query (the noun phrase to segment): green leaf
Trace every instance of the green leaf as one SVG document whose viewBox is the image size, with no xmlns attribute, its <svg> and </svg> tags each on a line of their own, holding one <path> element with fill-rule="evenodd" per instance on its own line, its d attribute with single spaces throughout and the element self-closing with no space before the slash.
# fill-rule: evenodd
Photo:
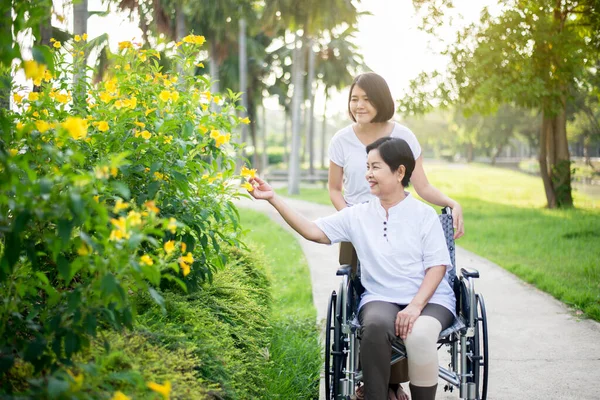
<svg viewBox="0 0 600 400">
<path fill-rule="evenodd" d="M 123 199 L 128 200 L 131 196 L 131 192 L 129 188 L 124 182 L 118 181 L 114 181 L 111 186 L 112 186 L 114 191 L 122 197 Z"/>
<path fill-rule="evenodd" d="M 152 297 L 157 305 L 159 305 L 164 315 L 166 313 L 165 303 L 164 299 L 154 288 L 150 287 L 149 292 Z"/>
<path fill-rule="evenodd" d="M 21 233 L 27 224 L 29 220 L 31 217 L 31 213 L 27 210 L 21 210 L 23 211 L 19 212 L 12 225 L 12 231 L 17 234 Z"/>
<path fill-rule="evenodd" d="M 115 276 L 110 273 L 107 273 L 102 279 L 101 284 L 101 288 L 103 296 L 108 298 L 110 295 L 119 293 L 117 288 L 118 284 L 116 279 Z"/>
<path fill-rule="evenodd" d="M 71 266 L 69 260 L 67 260 L 62 254 L 58 256 L 57 261 L 56 259 L 59 275 L 66 281 L 64 282 L 69 283 L 72 277 L 71 274 Z"/>
<path fill-rule="evenodd" d="M 67 358 L 70 359 L 72 355 L 78 351 L 79 351 L 80 347 L 80 341 L 78 335 L 76 334 L 72 331 L 68 331 L 64 338 L 64 347 Z"/>
<path fill-rule="evenodd" d="M 194 129 L 194 125 L 189 121 L 188 121 L 184 124 L 183 128 L 182 135 L 185 139 L 186 138 L 190 137 L 193 133 Z"/>
<path fill-rule="evenodd" d="M 76 192 L 72 192 L 70 193 L 70 197 L 71 203 L 70 201 L 71 210 L 74 215 L 79 218 L 82 218 L 84 213 L 84 204 L 83 202 L 80 194 Z"/>
<path fill-rule="evenodd" d="M 5 235 L 4 250 L 4 255 L 2 261 L 2 268 L 4 271 L 4 259 L 7 264 L 6 273 L 8 274 L 12 271 L 12 267 L 15 265 L 19 258 L 21 245 L 21 241 L 19 235 L 13 232 L 9 232 Z"/>
<path fill-rule="evenodd" d="M 45 46 L 35 45 L 32 49 L 32 54 L 33 58 L 36 62 L 41 63 L 46 65 L 50 71 L 54 71 L 54 60 L 53 53 L 49 47 Z"/>
<path fill-rule="evenodd" d="M 158 191 L 160 187 L 160 182 L 158 181 L 154 181 L 148 185 L 148 197 L 149 199 L 153 199 Z"/>
<path fill-rule="evenodd" d="M 50 399 L 57 399 L 59 398 L 68 391 L 70 386 L 69 382 L 53 377 L 48 378 L 48 394 Z"/>
<path fill-rule="evenodd" d="M 74 224 L 73 220 L 64 219 L 60 219 L 57 225 L 59 237 L 60 237 L 64 245 L 68 243 L 71 237 L 71 232 L 73 228 Z"/>
<path fill-rule="evenodd" d="M 89 312 L 85 317 L 84 319 L 84 323 L 85 331 L 90 335 L 95 337 L 96 335 L 97 320 L 95 315 L 93 312 Z"/>
</svg>

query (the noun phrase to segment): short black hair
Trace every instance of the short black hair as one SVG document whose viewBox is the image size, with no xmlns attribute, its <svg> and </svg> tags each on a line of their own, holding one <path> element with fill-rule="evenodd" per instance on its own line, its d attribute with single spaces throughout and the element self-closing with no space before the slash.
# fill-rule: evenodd
<svg viewBox="0 0 600 400">
<path fill-rule="evenodd" d="M 405 169 L 405 174 L 402 180 L 402 184 L 404 187 L 408 187 L 412 173 L 415 167 L 415 159 L 411 148 L 405 140 L 398 138 L 386 136 L 381 138 L 370 144 L 366 148 L 367 155 L 371 150 L 378 150 L 381 157 L 385 163 L 389 166 L 391 171 L 393 172 L 397 171 L 400 165 L 404 165 Z"/>
<path fill-rule="evenodd" d="M 388 85 L 384 79 L 379 75 L 373 72 L 368 72 L 357 75 L 350 88 L 348 100 L 348 112 L 353 122 L 357 122 L 352 114 L 350 108 L 350 102 L 352 95 L 352 91 L 356 85 L 357 86 L 364 90 L 370 102 L 378 112 L 371 122 L 377 123 L 389 121 L 393 118 L 395 111 L 395 104 Z"/>
</svg>

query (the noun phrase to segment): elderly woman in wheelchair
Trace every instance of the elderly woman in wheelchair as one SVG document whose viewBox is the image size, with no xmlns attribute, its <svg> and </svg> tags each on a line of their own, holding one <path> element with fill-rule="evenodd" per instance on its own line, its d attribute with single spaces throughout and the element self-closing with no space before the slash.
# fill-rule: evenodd
<svg viewBox="0 0 600 400">
<path fill-rule="evenodd" d="M 368 400 L 384 400 L 388 398 L 388 386 L 393 350 L 402 347 L 408 360 L 408 372 L 412 399 L 435 399 L 438 379 L 438 338 L 441 332 L 454 323 L 456 315 L 456 299 L 451 280 L 445 275 L 452 264 L 444 233 L 433 208 L 415 199 L 405 191 L 415 164 L 411 149 L 403 139 L 384 137 L 369 145 L 366 154 L 367 172 L 366 177 L 375 199 L 340 211 L 330 216 L 311 222 L 294 211 L 277 195 L 267 183 L 258 177 L 251 180 L 254 189 L 250 193 L 254 198 L 267 200 L 283 217 L 288 224 L 306 239 L 319 243 L 328 244 L 344 241 L 351 242 L 355 248 L 361 265 L 360 283 L 364 289 L 357 306 L 359 326 L 356 333 L 360 338 L 360 379 L 356 379 L 353 363 L 342 365 L 341 361 L 354 357 L 347 343 L 352 341 L 348 320 L 342 321 L 340 313 L 336 314 L 340 324 L 335 334 L 337 339 L 348 338 L 333 351 L 337 357 L 335 389 L 328 392 L 328 398 L 351 398 L 358 380 L 363 381 L 362 395 Z M 345 373 L 350 384 L 340 385 Z"/>
</svg>

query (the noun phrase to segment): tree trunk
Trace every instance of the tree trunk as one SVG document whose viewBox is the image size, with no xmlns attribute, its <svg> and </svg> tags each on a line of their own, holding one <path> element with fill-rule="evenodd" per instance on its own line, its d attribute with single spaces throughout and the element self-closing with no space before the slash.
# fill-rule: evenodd
<svg viewBox="0 0 600 400">
<path fill-rule="evenodd" d="M 83 57 L 82 65 L 76 66 L 73 81 L 74 104 L 78 107 L 85 107 L 86 101 L 86 86 L 85 82 L 86 78 L 87 53 Z M 88 0 L 82 0 L 78 3 L 73 4 L 73 35 L 82 35 L 87 32 L 88 10 Z"/>
<path fill-rule="evenodd" d="M 473 143 L 468 143 L 467 148 L 467 163 L 469 163 L 473 162 L 474 156 L 474 152 Z"/>
<path fill-rule="evenodd" d="M 12 87 L 12 77 L 8 69 L 0 75 L 0 109 L 8 111 L 10 108 L 10 99 Z M 12 1 L 7 1 L 7 4 L 2 6 L 3 14 L 3 19 L 0 23 L 0 33 L 5 38 L 12 38 L 12 19 L 11 17 Z"/>
<path fill-rule="evenodd" d="M 267 169 L 268 165 L 267 141 L 267 135 L 266 114 L 266 110 L 263 103 L 261 111 L 262 111 L 261 125 L 260 123 L 261 130 L 262 142 L 261 166 L 263 173 Z"/>
<path fill-rule="evenodd" d="M 301 114 L 301 107 L 303 99 L 303 75 L 304 67 L 302 45 L 302 41 L 296 32 L 295 48 L 293 54 L 292 78 L 293 88 L 293 92 L 291 108 L 292 114 L 292 135 L 288 179 L 288 194 L 292 195 L 299 194 L 300 174 L 300 154 L 301 140 L 300 136 Z"/>
<path fill-rule="evenodd" d="M 220 92 L 219 81 L 219 65 L 217 57 L 217 49 L 216 44 L 214 40 L 211 40 L 209 48 L 210 54 L 209 65 L 211 81 L 211 93 L 216 94 Z M 214 108 L 214 102 L 213 104 L 213 110 Z"/>
<path fill-rule="evenodd" d="M 328 97 L 328 88 L 326 85 L 325 90 L 325 94 L 323 114 L 322 122 L 321 135 L 321 168 L 327 168 L 326 163 L 326 145 L 327 117 L 326 117 Z"/>
<path fill-rule="evenodd" d="M 307 44 L 308 50 L 308 64 L 307 87 L 307 97 L 310 103 L 310 108 L 308 113 L 308 123 L 306 139 L 308 143 L 307 143 L 309 163 L 309 173 L 312 177 L 314 174 L 314 122 L 314 107 L 315 97 L 313 85 L 315 78 L 315 53 L 313 49 L 314 39 L 309 37 Z"/>
<path fill-rule="evenodd" d="M 556 115 L 545 111 L 542 114 L 542 124 L 540 132 L 540 148 L 539 165 L 546 195 L 548 208 L 561 208 L 573 206 L 571 183 L 571 165 L 566 132 L 566 112 L 564 106 Z"/>
<path fill-rule="evenodd" d="M 248 103 L 247 86 L 247 63 L 246 40 L 246 24 L 245 19 L 241 18 L 239 22 L 239 81 L 240 85 L 239 90 L 242 93 L 241 98 L 241 104 L 243 108 L 240 117 L 243 118 L 247 116 Z M 240 143 L 245 143 L 248 131 L 248 126 L 245 124 L 241 124 L 241 132 Z M 238 172 L 241 167 L 242 160 L 245 156 L 245 152 L 243 148 L 236 164 L 236 169 Z M 210 68 L 212 74 L 213 66 L 211 61 Z"/>
<path fill-rule="evenodd" d="M 284 108 L 284 122 L 283 143 L 283 148 L 284 152 L 283 157 L 284 163 L 288 164 L 289 162 L 288 140 L 288 135 L 289 121 L 290 119 L 288 111 Z"/>
</svg>

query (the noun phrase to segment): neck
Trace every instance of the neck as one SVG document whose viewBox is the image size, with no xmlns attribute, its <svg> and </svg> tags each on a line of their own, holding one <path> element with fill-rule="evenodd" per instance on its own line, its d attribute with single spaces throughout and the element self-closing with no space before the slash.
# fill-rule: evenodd
<svg viewBox="0 0 600 400">
<path fill-rule="evenodd" d="M 354 123 L 355 132 L 368 135 L 379 135 L 382 131 L 386 130 L 390 122 L 386 121 L 387 122 L 365 123 L 367 124 Z"/>
<path fill-rule="evenodd" d="M 392 207 L 398 204 L 402 201 L 407 197 L 404 190 L 404 186 L 400 186 L 400 190 L 395 192 L 388 195 L 383 195 L 379 197 L 380 202 L 382 206 L 386 212 L 386 216 L 388 216 L 388 210 Z"/>
</svg>

